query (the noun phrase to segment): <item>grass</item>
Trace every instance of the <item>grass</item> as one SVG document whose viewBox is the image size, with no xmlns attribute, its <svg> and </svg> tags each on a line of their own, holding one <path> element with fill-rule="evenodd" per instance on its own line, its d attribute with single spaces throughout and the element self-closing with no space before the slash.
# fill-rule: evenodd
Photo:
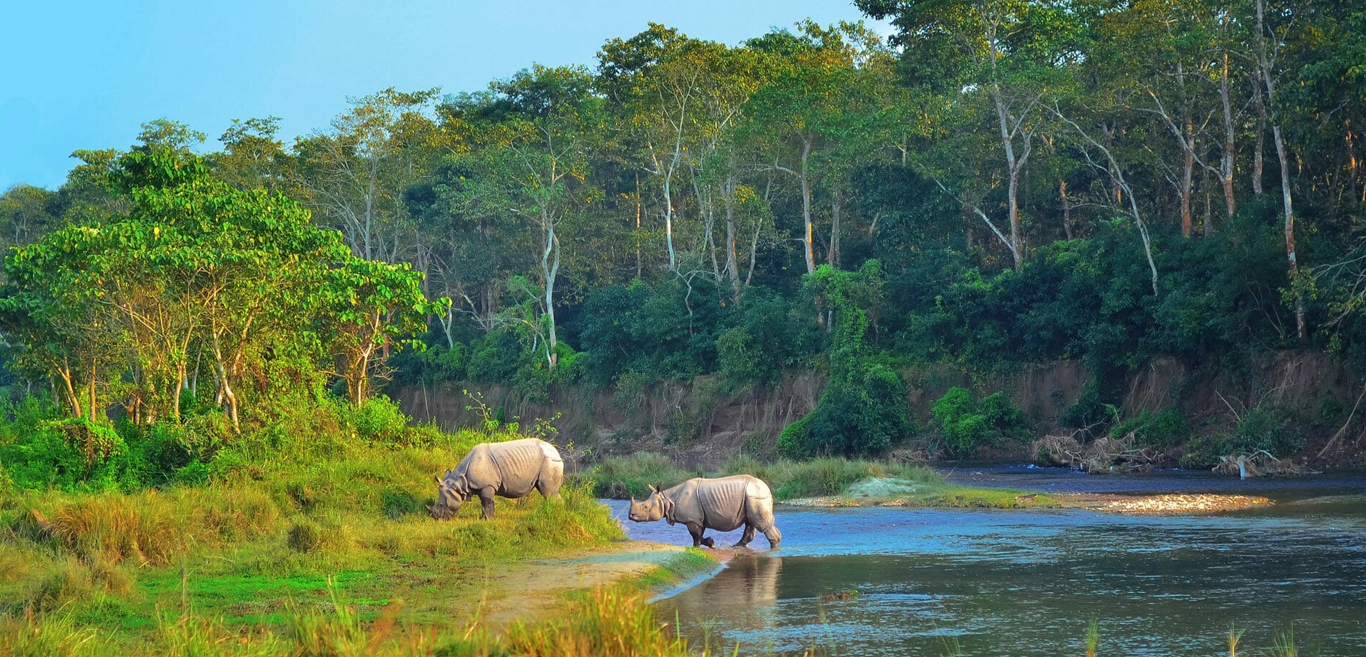
<svg viewBox="0 0 1366 657">
<path fill-rule="evenodd" d="M 468 504 L 454 521 L 435 522 L 424 511 L 435 495 L 433 476 L 455 465 L 472 445 L 491 437 L 464 431 L 455 435 L 435 434 L 414 445 L 375 444 L 345 436 L 314 436 L 290 442 L 250 435 L 225 456 L 211 484 L 122 493 L 7 492 L 0 495 L 0 619 L 27 629 L 0 649 L 0 654 L 87 654 L 81 638 L 93 629 L 101 641 L 128 648 L 152 640 L 172 654 L 258 654 L 249 652 L 204 652 L 195 646 L 214 644 L 224 632 L 237 637 L 265 627 L 281 642 L 280 628 L 303 610 L 329 605 L 329 589 L 348 598 L 358 619 L 368 624 L 393 614 L 393 622 L 414 628 L 472 618 L 480 596 L 498 590 L 500 574 L 517 561 L 566 553 L 624 538 L 621 527 L 585 486 L 567 486 L 558 500 L 542 500 L 538 494 L 516 501 L 498 499 L 495 519 L 481 522 L 479 504 Z M 188 620 L 166 624 L 166 610 L 193 610 Z"/>
<path fill-rule="evenodd" d="M 849 496 L 851 489 L 870 482 L 885 482 L 891 490 L 878 494 L 876 486 L 868 500 L 895 497 L 908 505 L 930 507 L 1016 508 L 1055 505 L 1058 501 L 1046 495 L 1030 495 L 1018 490 L 967 487 L 949 484 L 940 473 L 922 465 L 825 457 L 806 461 L 781 460 L 765 463 L 748 456 L 736 456 L 727 460 L 719 471 L 712 473 L 689 472 L 673 465 L 667 458 L 658 454 L 641 453 L 628 456 L 604 459 L 582 478 L 592 482 L 596 495 L 614 498 L 643 497 L 648 494 L 647 485 L 670 486 L 695 476 L 726 476 L 736 474 L 753 474 L 769 484 L 777 500 L 786 501 L 817 497 Z"/>
<path fill-rule="evenodd" d="M 333 587 L 328 590 L 326 604 L 292 607 L 278 627 L 242 627 L 194 612 L 164 615 L 140 643 L 120 645 L 106 641 L 100 633 L 77 622 L 71 614 L 0 616 L 0 655 L 19 657 L 138 657 L 160 655 L 179 657 L 362 657 L 484 657 L 503 654 L 531 657 L 708 657 L 717 653 L 704 646 L 696 647 L 666 629 L 640 592 L 628 586 L 601 587 L 569 603 L 566 613 L 549 621 L 515 622 L 504 632 L 496 632 L 476 620 L 438 625 L 415 625 L 402 621 L 404 603 L 389 602 L 376 619 L 368 620 Z"/>
</svg>

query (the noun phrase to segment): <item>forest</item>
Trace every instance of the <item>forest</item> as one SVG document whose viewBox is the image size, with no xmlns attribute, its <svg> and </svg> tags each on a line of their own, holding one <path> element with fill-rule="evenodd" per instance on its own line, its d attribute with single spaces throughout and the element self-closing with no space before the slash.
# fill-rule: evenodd
<svg viewBox="0 0 1366 657">
<path fill-rule="evenodd" d="M 176 463 L 98 477 L 140 477 L 202 467 L 220 447 L 296 408 L 321 404 L 391 418 L 393 410 L 366 410 L 387 385 L 417 382 L 498 383 L 543 396 L 558 385 L 609 387 L 713 375 L 738 388 L 771 385 L 793 372 L 818 371 L 829 377 L 816 410 L 784 430 L 778 447 L 785 456 L 874 456 L 924 434 L 941 455 L 971 456 L 978 447 L 1029 433 L 1008 400 L 958 390 L 936 403 L 933 417 L 916 417 L 906 409 L 906 369 L 945 362 L 985 376 L 1036 363 L 1076 360 L 1093 378 L 1060 423 L 1102 435 L 1110 425 L 1152 423 L 1154 434 L 1182 431 L 1170 412 L 1128 419 L 1115 413 L 1123 376 L 1161 357 L 1240 377 L 1259 356 L 1287 350 L 1323 353 L 1353 369 L 1366 364 L 1366 146 L 1366 10 L 1357 4 L 1309 0 L 857 1 L 860 11 L 893 27 L 885 38 L 861 23 L 797 24 L 732 45 L 696 39 L 661 24 L 602 44 L 594 62 L 562 67 L 533 66 L 476 92 L 386 89 L 356 98 L 328 124 L 287 143 L 274 116 L 235 120 L 213 143 L 194 127 L 156 118 L 127 150 L 81 150 L 65 183 L 55 190 L 19 185 L 0 196 L 0 238 L 7 248 L 0 302 L 7 384 L 15 400 L 34 395 L 52 441 L 85 444 L 40 466 L 35 437 L 0 443 L 0 458 L 19 487 L 87 483 L 96 464 L 129 437 L 164 433 L 183 443 Z M 1295 452 L 1288 419 L 1263 412 L 1210 447 L 1206 459 L 1236 451 Z"/>
</svg>

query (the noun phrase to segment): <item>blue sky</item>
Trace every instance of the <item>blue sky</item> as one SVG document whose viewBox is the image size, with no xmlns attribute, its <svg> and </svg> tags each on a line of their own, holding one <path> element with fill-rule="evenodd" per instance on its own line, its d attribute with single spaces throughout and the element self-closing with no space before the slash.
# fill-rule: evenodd
<svg viewBox="0 0 1366 657">
<path fill-rule="evenodd" d="M 72 165 L 69 155 L 75 149 L 124 148 L 132 143 L 143 122 L 162 117 L 183 122 L 207 134 L 209 149 L 233 118 L 279 116 L 285 139 L 320 128 L 344 107 L 348 96 L 362 96 L 392 85 L 406 91 L 440 86 L 446 92 L 476 90 L 535 62 L 550 65 L 589 63 L 605 39 L 633 35 L 653 21 L 677 27 L 694 37 L 733 43 L 809 17 L 823 23 L 862 18 L 849 0 L 702 0 L 680 1 L 469 0 L 385 2 L 346 0 L 141 1 L 137 2 L 31 0 L 6 7 L 0 49 L 0 191 L 20 182 L 56 188 Z"/>
</svg>

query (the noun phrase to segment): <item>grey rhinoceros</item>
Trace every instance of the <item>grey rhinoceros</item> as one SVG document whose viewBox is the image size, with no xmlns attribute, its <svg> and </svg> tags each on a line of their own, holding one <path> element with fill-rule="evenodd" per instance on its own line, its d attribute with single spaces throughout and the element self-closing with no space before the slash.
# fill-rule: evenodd
<svg viewBox="0 0 1366 657">
<path fill-rule="evenodd" d="M 550 443 L 537 439 L 522 439 L 513 441 L 477 444 L 456 467 L 436 479 L 439 489 L 436 503 L 428 508 L 432 518 L 442 520 L 454 517 L 464 502 L 475 495 L 482 501 L 482 518 L 487 519 L 493 516 L 495 495 L 515 499 L 525 496 L 535 489 L 547 498 L 556 497 L 563 482 L 564 465 L 558 450 Z"/>
<path fill-rule="evenodd" d="M 745 529 L 736 547 L 744 547 L 754 539 L 756 530 L 763 533 L 773 549 L 777 549 L 783 536 L 774 523 L 772 494 L 767 483 L 751 475 L 736 475 L 717 479 L 695 478 L 665 490 L 650 486 L 651 494 L 646 500 L 639 502 L 632 498 L 628 518 L 635 522 L 649 522 L 665 519 L 671 525 L 684 524 L 691 534 L 694 548 L 703 545 L 714 547 L 713 539 L 704 537 L 705 530 L 731 531 L 743 525 Z"/>
</svg>

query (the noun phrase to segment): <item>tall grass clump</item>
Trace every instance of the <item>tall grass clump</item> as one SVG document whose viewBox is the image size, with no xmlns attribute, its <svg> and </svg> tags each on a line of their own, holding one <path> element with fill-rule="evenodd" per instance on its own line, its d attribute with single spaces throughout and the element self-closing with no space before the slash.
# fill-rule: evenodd
<svg viewBox="0 0 1366 657">
<path fill-rule="evenodd" d="M 681 482 L 695 475 L 677 467 L 668 457 L 657 453 L 644 452 L 618 457 L 609 457 L 598 462 L 586 476 L 594 482 L 594 492 L 599 497 L 621 499 L 633 497 L 642 498 L 648 495 L 648 486 L 655 485 L 667 487 Z"/>
<path fill-rule="evenodd" d="M 723 465 L 722 474 L 752 474 L 767 482 L 778 500 L 786 500 L 807 497 L 834 495 L 842 493 L 851 486 L 871 479 L 892 478 L 923 484 L 943 484 L 943 478 L 932 470 L 921 466 L 856 459 L 828 457 L 804 461 L 780 460 L 770 464 L 762 463 L 749 456 L 735 456 Z"/>
<path fill-rule="evenodd" d="M 674 465 L 664 456 L 650 452 L 628 456 L 604 459 L 588 474 L 594 483 L 594 492 L 601 497 L 619 499 L 648 496 L 648 485 L 670 486 L 694 476 L 727 476 L 739 474 L 753 475 L 767 482 L 778 500 L 841 494 L 852 485 L 875 478 L 893 478 L 907 481 L 913 484 L 943 485 L 943 477 L 930 469 L 916 465 L 834 457 L 825 457 L 804 461 L 781 459 L 768 464 L 748 455 L 731 456 L 715 473 L 690 473 Z"/>
<path fill-rule="evenodd" d="M 113 654 L 106 649 L 99 633 L 94 629 L 77 626 L 70 614 L 50 615 L 39 618 L 32 609 L 19 616 L 0 615 L 0 654 L 9 657 L 88 657 L 92 655 Z"/>
<path fill-rule="evenodd" d="M 665 632 L 650 606 L 638 595 L 611 588 L 599 588 L 569 614 L 560 619 L 537 625 L 515 624 L 508 630 L 507 647 L 511 654 L 551 657 L 683 657 L 693 655 L 686 641 L 679 637 Z"/>
</svg>

